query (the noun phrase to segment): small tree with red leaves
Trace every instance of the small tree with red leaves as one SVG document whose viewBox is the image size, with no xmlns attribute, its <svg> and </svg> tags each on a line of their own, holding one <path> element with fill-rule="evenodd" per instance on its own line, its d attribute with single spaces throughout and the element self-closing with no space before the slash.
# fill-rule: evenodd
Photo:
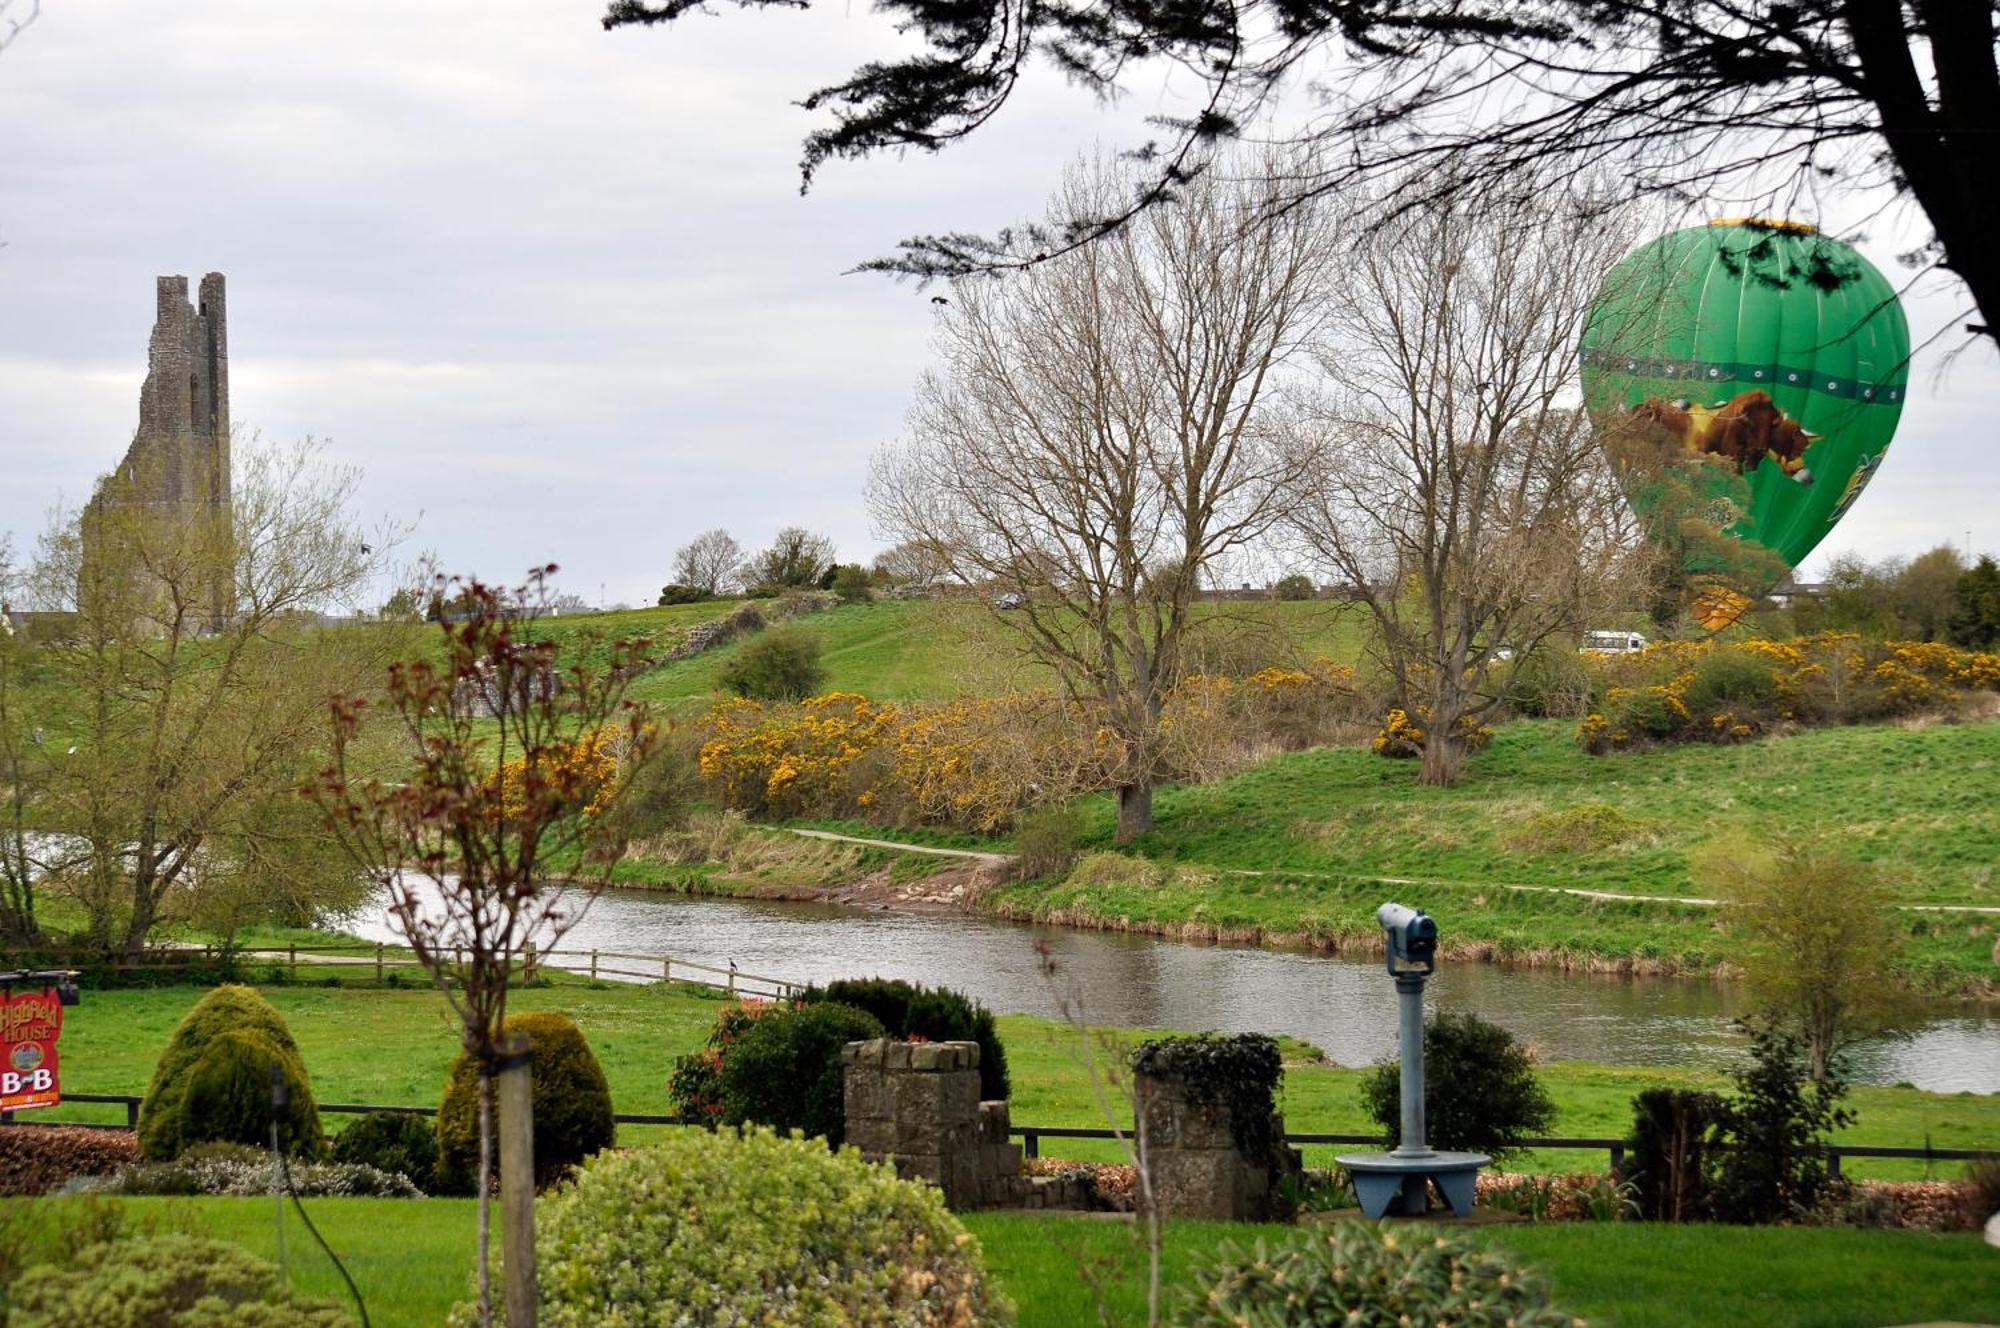
<svg viewBox="0 0 2000 1328">
<path fill-rule="evenodd" d="M 606 816 L 652 744 L 652 730 L 640 708 L 623 697 L 628 680 L 646 663 L 648 641 L 615 641 L 602 667 L 562 666 L 554 641 L 534 638 L 531 626 L 548 601 L 552 565 L 530 571 L 526 584 L 509 592 L 470 579 L 436 578 L 436 601 L 454 605 L 441 623 L 442 658 L 400 662 L 390 667 L 384 699 L 410 765 L 401 780 L 357 773 L 369 700 L 356 696 L 332 701 L 333 761 L 303 792 L 324 814 L 350 854 L 386 893 L 394 923 L 458 1016 L 463 1049 L 482 1067 L 479 1109 L 479 1295 L 481 1322 L 493 1322 L 489 1267 L 494 1067 L 499 1057 L 509 984 L 521 971 L 528 944 L 552 945 L 578 921 L 608 877 L 611 855 L 599 852 L 608 833 Z"/>
</svg>

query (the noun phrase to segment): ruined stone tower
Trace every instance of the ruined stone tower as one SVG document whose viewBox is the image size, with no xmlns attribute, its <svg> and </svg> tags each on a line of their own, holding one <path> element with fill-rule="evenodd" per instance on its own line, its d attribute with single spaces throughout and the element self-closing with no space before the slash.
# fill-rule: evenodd
<svg viewBox="0 0 2000 1328">
<path fill-rule="evenodd" d="M 134 523 L 112 520 L 112 509 L 135 509 L 152 528 L 166 522 L 192 530 L 199 528 L 210 545 L 226 544 L 231 497 L 230 426 L 224 276 L 210 272 L 200 281 L 198 306 L 190 303 L 186 276 L 164 276 L 157 278 L 157 313 L 149 344 L 148 370 L 141 389 L 138 428 L 116 472 L 102 480 L 85 515 L 83 556 L 86 581 L 94 568 L 108 569 L 105 544 L 121 524 L 129 531 Z M 211 613 L 214 626 L 228 619 L 233 600 L 233 566 L 224 549 L 217 553 Z"/>
</svg>

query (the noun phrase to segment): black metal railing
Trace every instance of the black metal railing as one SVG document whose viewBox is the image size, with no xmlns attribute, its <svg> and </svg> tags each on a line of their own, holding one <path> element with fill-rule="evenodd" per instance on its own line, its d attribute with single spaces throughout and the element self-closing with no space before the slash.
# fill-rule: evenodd
<svg viewBox="0 0 2000 1328">
<path fill-rule="evenodd" d="M 1926 1163 L 1963 1162 L 1994 1155 L 2000 1151 L 1868 1145 L 1833 1144 L 1826 1148 L 1830 1172 L 1840 1176 L 1843 1158 L 1917 1159 Z M 65 1126 L 92 1129 L 136 1129 L 142 1099 L 134 1095 L 106 1094 L 68 1094 L 62 1102 L 124 1106 L 126 1117 L 125 1125 L 55 1121 L 15 1120 L 13 1113 L 0 1113 L 0 1124 Z M 1112 1140 L 1119 1136 L 1109 1128 L 1013 1125 L 1011 1135 L 1021 1139 L 1026 1157 L 1040 1157 L 1043 1139 Z M 1611 1171 L 1622 1171 L 1628 1140 L 1613 1138 L 1559 1138 L 1537 1137 L 1520 1141 L 1528 1149 L 1600 1151 L 1607 1154 Z M 1381 1135 L 1329 1133 L 1287 1133 L 1285 1143 L 1295 1146 L 1382 1146 Z M 386 1104 L 320 1103 L 317 1109 L 324 1114 L 362 1114 L 381 1111 L 435 1117 L 436 1107 Z M 677 1117 L 665 1114 L 619 1113 L 613 1119 L 620 1125 L 682 1125 Z"/>
</svg>

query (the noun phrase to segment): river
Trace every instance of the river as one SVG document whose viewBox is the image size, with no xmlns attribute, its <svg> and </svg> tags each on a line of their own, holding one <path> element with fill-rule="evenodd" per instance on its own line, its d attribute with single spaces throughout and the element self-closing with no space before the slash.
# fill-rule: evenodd
<svg viewBox="0 0 2000 1328">
<path fill-rule="evenodd" d="M 561 942 L 562 949 L 598 949 L 717 965 L 797 982 L 878 975 L 952 987 L 1000 1012 L 1058 1016 L 1066 998 L 1091 1024 L 1285 1034 L 1311 1042 L 1339 1064 L 1361 1066 L 1392 1054 L 1395 1035 L 1394 987 L 1379 962 L 1250 947 L 1194 944 L 1141 935 L 1036 927 L 968 915 L 730 899 L 690 899 L 647 891 L 606 891 Z M 1430 985 L 1429 998 L 1438 1008 L 1471 1011 L 1506 1027 L 1544 1058 L 1636 1066 L 1725 1066 L 1743 1045 L 1731 1022 L 1740 1005 L 1729 986 L 1708 980 L 1610 977 L 1480 964 L 1443 964 Z M 1909 1039 L 1859 1049 L 1852 1065 L 1859 1082 L 1911 1084 L 1934 1091 L 2000 1092 L 2000 1015 L 1978 1008 L 1942 1004 L 1935 1019 Z M 373 908 L 344 925 L 371 940 L 399 940 L 387 916 Z M 1047 978 L 1036 941 L 1044 942 L 1055 972 Z"/>
</svg>

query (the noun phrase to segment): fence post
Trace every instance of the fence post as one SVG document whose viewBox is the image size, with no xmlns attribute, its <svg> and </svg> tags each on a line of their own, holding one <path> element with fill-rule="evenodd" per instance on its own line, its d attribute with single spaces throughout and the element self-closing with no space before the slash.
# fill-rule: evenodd
<svg viewBox="0 0 2000 1328">
<path fill-rule="evenodd" d="M 506 1322 L 511 1328 L 535 1328 L 537 1304 L 534 1229 L 534 1196 L 530 1046 L 527 1037 L 515 1033 L 502 1042 L 500 1069 L 493 1079 L 499 1109 L 504 1293 Z"/>
<path fill-rule="evenodd" d="M 135 1097 L 127 1098 L 126 1104 L 127 1128 L 136 1131 L 139 1121 L 141 1100 Z"/>
<path fill-rule="evenodd" d="M 670 983 L 671 979 L 671 961 L 670 957 L 662 956 L 662 978 L 661 980 L 663 984 Z"/>
<path fill-rule="evenodd" d="M 375 962 L 375 980 L 379 986 L 384 980 L 384 944 L 378 940 L 376 947 Z"/>
<path fill-rule="evenodd" d="M 729 965 L 727 983 L 727 990 L 733 997 L 736 992 L 737 971 L 735 963 L 732 959 Z"/>
<path fill-rule="evenodd" d="M 1032 1129 L 1023 1131 L 1023 1138 L 1024 1156 L 1028 1158 L 1039 1158 L 1039 1132 Z"/>
<path fill-rule="evenodd" d="M 296 982 L 297 978 L 297 948 L 295 942 L 288 946 L 288 973 L 291 981 Z"/>
<path fill-rule="evenodd" d="M 590 953 L 590 977 L 594 982 L 599 976 L 599 951 L 594 947 Z"/>
<path fill-rule="evenodd" d="M 536 959 L 536 950 L 535 943 L 531 940 L 524 942 L 523 951 L 523 981 L 532 983 L 535 977 Z"/>
<path fill-rule="evenodd" d="M 1828 1152 L 1828 1175 L 1830 1179 L 1837 1181 L 1841 1179 L 1841 1154 L 1837 1148 L 1829 1147 Z"/>
<path fill-rule="evenodd" d="M 1624 1148 L 1622 1142 L 1611 1145 L 1610 1152 L 1610 1169 L 1614 1176 L 1621 1176 L 1623 1171 L 1624 1157 Z"/>
</svg>

